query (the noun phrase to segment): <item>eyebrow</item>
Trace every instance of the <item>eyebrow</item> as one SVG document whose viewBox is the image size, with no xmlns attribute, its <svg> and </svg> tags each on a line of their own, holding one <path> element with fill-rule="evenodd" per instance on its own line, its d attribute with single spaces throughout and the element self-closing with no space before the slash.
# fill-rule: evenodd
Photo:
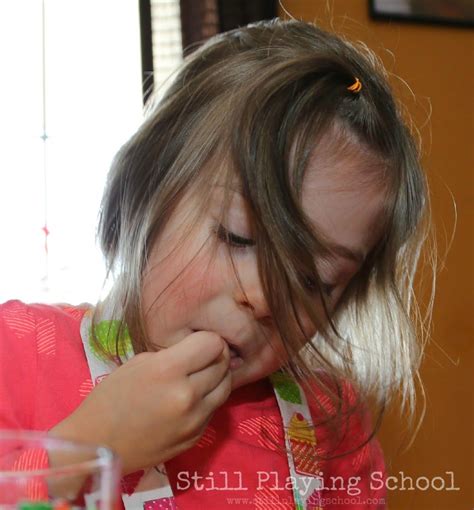
<svg viewBox="0 0 474 510">
<path fill-rule="evenodd" d="M 329 249 L 336 254 L 342 257 L 353 261 L 359 264 L 363 263 L 365 259 L 365 255 L 363 251 L 355 248 L 351 248 L 333 243 L 329 243 Z"/>
</svg>

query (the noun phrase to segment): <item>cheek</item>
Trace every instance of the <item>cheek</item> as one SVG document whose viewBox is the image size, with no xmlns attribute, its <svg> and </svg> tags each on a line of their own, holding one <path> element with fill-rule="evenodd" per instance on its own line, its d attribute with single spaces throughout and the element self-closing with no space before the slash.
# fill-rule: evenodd
<svg viewBox="0 0 474 510">
<path fill-rule="evenodd" d="M 314 303 L 312 309 L 319 322 L 319 325 L 312 322 L 308 313 L 302 307 L 298 310 L 299 322 L 305 334 L 301 333 L 300 327 L 296 321 L 292 324 L 299 333 L 298 340 L 301 344 L 301 348 L 306 343 L 307 339 L 313 338 L 321 327 L 327 327 L 329 323 L 320 297 L 314 299 Z M 327 300 L 327 310 L 330 316 L 332 314 L 334 306 L 331 301 Z"/>
<path fill-rule="evenodd" d="M 171 289 L 170 289 L 175 297 L 175 306 L 184 309 L 194 308 L 204 304 L 219 295 L 223 289 L 222 274 L 220 274 L 215 265 L 208 265 L 209 260 L 205 257 L 201 257 L 195 259 L 183 272 Z"/>
<path fill-rule="evenodd" d="M 179 314 L 185 319 L 190 318 L 185 316 L 195 308 L 210 300 L 223 291 L 225 280 L 224 268 L 216 261 L 211 260 L 209 249 L 201 249 L 197 254 L 195 249 L 183 247 L 180 252 L 170 256 L 154 265 L 150 265 L 151 269 L 144 277 L 142 293 L 142 302 L 145 310 L 163 313 L 167 319 Z M 194 257 L 183 257 L 182 253 L 195 253 Z"/>
<path fill-rule="evenodd" d="M 205 272 L 208 260 L 200 254 L 191 261 L 184 261 L 179 263 L 171 258 L 155 266 L 145 275 L 142 290 L 142 307 L 144 314 L 146 332 L 149 339 L 156 345 L 171 345 L 180 341 L 190 333 L 190 326 L 205 306 L 206 302 L 211 300 L 219 291 L 214 271 Z"/>
</svg>

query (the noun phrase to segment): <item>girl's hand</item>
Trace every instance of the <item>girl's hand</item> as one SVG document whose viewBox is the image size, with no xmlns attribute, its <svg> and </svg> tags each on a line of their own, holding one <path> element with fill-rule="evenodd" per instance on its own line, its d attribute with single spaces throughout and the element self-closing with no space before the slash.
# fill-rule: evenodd
<svg viewBox="0 0 474 510">
<path fill-rule="evenodd" d="M 227 343 L 216 333 L 203 331 L 193 333 L 177 344 L 158 352 L 140 353 L 113 372 L 94 389 L 71 415 L 50 430 L 49 434 L 65 438 L 105 445 L 111 448 L 121 457 L 123 475 L 155 465 L 174 457 L 193 446 L 201 436 L 214 411 L 226 401 L 231 391 L 231 372 L 229 368 L 230 355 Z"/>
</svg>

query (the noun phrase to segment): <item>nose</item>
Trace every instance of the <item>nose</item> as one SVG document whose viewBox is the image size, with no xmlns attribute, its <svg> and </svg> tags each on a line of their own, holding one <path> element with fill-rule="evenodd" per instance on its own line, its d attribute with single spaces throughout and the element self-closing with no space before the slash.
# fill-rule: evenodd
<svg viewBox="0 0 474 510">
<path fill-rule="evenodd" d="M 271 313 L 266 299 L 264 295 L 263 289 L 259 278 L 255 278 L 252 282 L 245 283 L 242 279 L 241 281 L 242 285 L 237 284 L 234 296 L 235 301 L 239 306 L 243 307 L 252 312 L 252 313 L 257 320 L 271 319 Z"/>
</svg>

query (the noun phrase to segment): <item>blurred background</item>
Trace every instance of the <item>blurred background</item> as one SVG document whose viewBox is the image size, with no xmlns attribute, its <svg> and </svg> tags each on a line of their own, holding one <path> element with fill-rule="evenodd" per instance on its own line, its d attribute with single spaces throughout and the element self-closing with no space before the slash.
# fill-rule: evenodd
<svg viewBox="0 0 474 510">
<path fill-rule="evenodd" d="M 474 0 L 209 0 L 27 0 L 23 2 L 0 1 L 0 219 L 2 241 L 0 253 L 0 301 L 17 298 L 28 301 L 81 303 L 97 301 L 105 277 L 102 259 L 94 242 L 97 214 L 108 168 L 115 153 L 143 120 L 143 103 L 153 91 L 157 98 L 186 52 L 213 34 L 255 21 L 280 16 L 308 20 L 369 45 L 383 61 L 391 74 L 392 86 L 412 117 L 423 141 L 423 163 L 429 178 L 440 259 L 432 334 L 421 371 L 426 393 L 426 415 L 412 446 L 405 452 L 414 432 L 406 429 L 406 420 L 390 411 L 380 433 L 390 475 L 389 508 L 396 509 L 462 510 L 474 508 L 473 485 L 473 310 L 473 259 L 472 225 L 474 142 L 474 75 Z"/>
</svg>

